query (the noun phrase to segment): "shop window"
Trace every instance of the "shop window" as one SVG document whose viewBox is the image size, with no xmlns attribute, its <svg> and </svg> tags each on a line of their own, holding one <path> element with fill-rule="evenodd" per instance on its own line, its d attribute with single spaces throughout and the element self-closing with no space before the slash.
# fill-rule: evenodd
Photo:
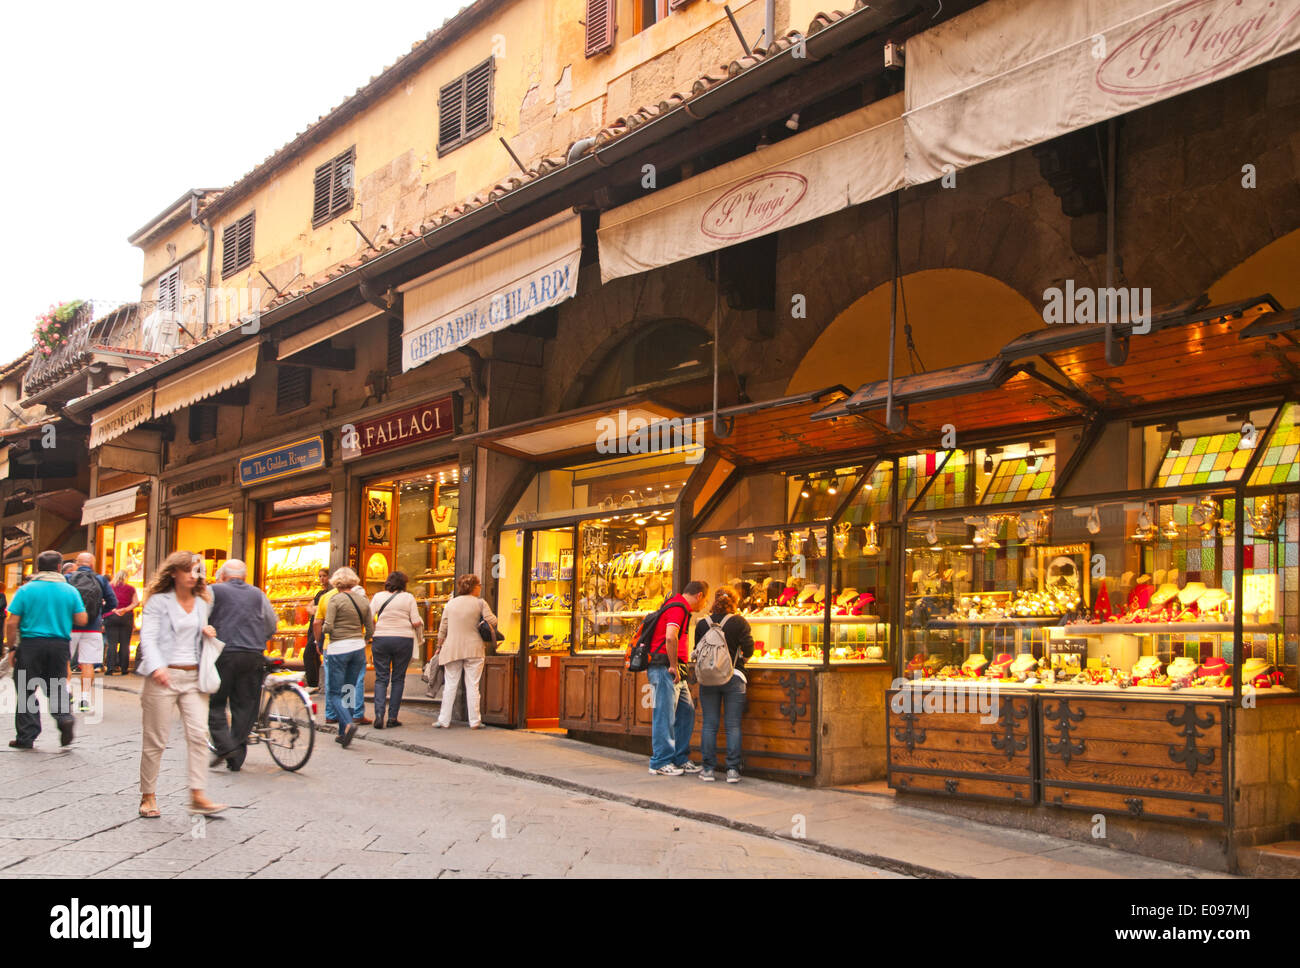
<svg viewBox="0 0 1300 968">
<path fill-rule="evenodd" d="M 250 213 L 235 222 L 226 226 L 223 230 L 222 253 L 222 275 L 223 279 L 251 266 L 253 259 L 253 245 L 255 213 Z"/>
<path fill-rule="evenodd" d="M 615 511 L 675 503 L 694 468 L 683 462 L 681 453 L 637 457 L 629 457 L 541 472 L 537 474 L 507 519 L 509 523 L 517 524 L 553 517 L 568 517 L 586 514 L 597 516 Z"/>
<path fill-rule="evenodd" d="M 711 336 L 703 329 L 685 320 L 664 320 L 641 328 L 630 338 L 623 341 L 603 358 L 588 380 L 577 406 L 600 403 L 653 389 L 704 377 L 711 373 Z"/>
<path fill-rule="evenodd" d="M 1272 408 L 1234 414 L 1173 421 L 1149 425 L 1141 428 L 1145 465 L 1145 478 L 1155 487 L 1168 488 L 1229 483 L 1240 480 L 1260 440 L 1267 432 L 1275 412 Z"/>
<path fill-rule="evenodd" d="M 311 393 L 311 370 L 305 367 L 287 366 L 278 367 L 277 378 L 277 413 L 282 414 L 306 407 L 310 403 Z"/>
<path fill-rule="evenodd" d="M 729 492 L 722 497 L 717 507 L 702 524 L 700 531 L 718 531 L 750 527 L 762 524 L 786 523 L 786 508 L 788 484 L 784 475 L 767 473 L 747 475 L 738 480 Z"/>
<path fill-rule="evenodd" d="M 847 498 L 862 472 L 862 468 L 843 468 L 819 472 L 789 475 L 787 479 L 787 506 L 789 510 L 787 520 L 793 523 L 828 520 Z"/>
<path fill-rule="evenodd" d="M 197 404 L 190 407 L 188 422 L 188 435 L 190 443 L 197 443 L 215 439 L 217 431 L 218 406 Z"/>
<path fill-rule="evenodd" d="M 214 581 L 219 570 L 229 559 L 233 545 L 233 517 L 228 509 L 180 517 L 176 521 L 173 550 L 188 550 L 203 557 L 208 582 Z"/>
<path fill-rule="evenodd" d="M 321 588 L 320 571 L 330 572 L 338 564 L 331 561 L 331 516 L 332 494 L 327 491 L 268 502 L 262 505 L 258 523 L 258 544 L 257 577 L 278 615 L 278 626 L 268 647 L 268 654 L 296 665 L 302 663 L 313 612 L 313 601 Z"/>
<path fill-rule="evenodd" d="M 837 529 L 854 525 L 880 524 L 892 520 L 892 494 L 894 474 L 894 464 L 890 461 L 880 461 L 876 465 L 867 481 L 861 486 L 837 523 Z"/>
<path fill-rule="evenodd" d="M 1282 410 L 1268 439 L 1265 443 L 1263 452 L 1250 480 L 1251 486 L 1263 486 L 1287 483 L 1291 485 L 1300 481 L 1300 405 L 1288 403 Z"/>
<path fill-rule="evenodd" d="M 492 101 L 492 86 L 495 61 L 490 57 L 483 62 L 440 89 L 439 95 L 438 152 L 440 156 L 457 148 L 491 129 L 493 116 Z"/>
<path fill-rule="evenodd" d="M 355 145 L 349 149 L 316 168 L 314 176 L 314 190 L 312 224 L 313 229 L 350 210 L 354 204 L 354 193 L 353 189 L 355 162 Z"/>
<path fill-rule="evenodd" d="M 413 659 L 423 661 L 431 652 L 444 604 L 454 595 L 459 504 L 459 466 L 455 464 L 367 483 L 362 490 L 362 530 L 360 572 L 368 596 L 382 590 L 391 572 L 400 571 L 408 577 L 407 590 L 414 595 L 425 625 L 425 647 L 417 650 Z"/>
</svg>

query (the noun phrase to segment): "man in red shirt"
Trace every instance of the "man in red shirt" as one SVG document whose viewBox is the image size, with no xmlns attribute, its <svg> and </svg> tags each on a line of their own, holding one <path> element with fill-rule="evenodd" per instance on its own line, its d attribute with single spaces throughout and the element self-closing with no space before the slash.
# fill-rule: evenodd
<svg viewBox="0 0 1300 968">
<path fill-rule="evenodd" d="M 692 698 L 681 667 L 689 658 L 689 615 L 700 609 L 708 593 L 708 582 L 692 581 L 666 603 L 657 622 L 651 644 L 648 678 L 653 689 L 654 703 L 652 721 L 652 754 L 649 766 L 650 774 L 669 776 L 700 772 L 701 768 L 688 760 L 695 715 Z"/>
</svg>

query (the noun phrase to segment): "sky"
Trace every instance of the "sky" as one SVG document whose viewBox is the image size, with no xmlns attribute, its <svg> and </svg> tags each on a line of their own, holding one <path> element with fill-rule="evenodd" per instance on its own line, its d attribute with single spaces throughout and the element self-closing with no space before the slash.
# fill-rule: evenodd
<svg viewBox="0 0 1300 968">
<path fill-rule="evenodd" d="M 128 0 L 117 3 L 48 1 L 9 5 L 0 50 L 0 91 L 4 91 L 5 150 L 0 152 L 0 183 L 7 185 L 7 230 L 0 234 L 0 364 L 13 360 L 29 349 L 35 320 L 53 304 L 80 298 L 122 303 L 139 299 L 143 256 L 125 239 L 191 188 L 224 187 L 234 182 L 460 10 L 469 0 L 374 0 L 364 3 L 317 0 L 309 5 L 282 0 L 229 0 L 213 7 L 165 0 Z"/>
</svg>

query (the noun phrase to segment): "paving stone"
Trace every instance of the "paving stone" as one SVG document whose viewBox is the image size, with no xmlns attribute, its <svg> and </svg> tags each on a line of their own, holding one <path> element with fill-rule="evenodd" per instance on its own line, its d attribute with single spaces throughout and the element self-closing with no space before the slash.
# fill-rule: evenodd
<svg viewBox="0 0 1300 968">
<path fill-rule="evenodd" d="M 130 859 L 131 854 L 124 852 L 82 852 L 57 850 L 39 855 L 7 868 L 3 872 L 4 876 L 23 877 L 35 874 L 48 874 L 66 877 L 88 876 L 110 868 L 123 861 Z"/>
</svg>

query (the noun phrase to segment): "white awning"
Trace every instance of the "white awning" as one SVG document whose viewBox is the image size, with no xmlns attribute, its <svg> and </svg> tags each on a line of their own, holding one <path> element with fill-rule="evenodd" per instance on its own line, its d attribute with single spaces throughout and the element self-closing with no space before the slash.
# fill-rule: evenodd
<svg viewBox="0 0 1300 968">
<path fill-rule="evenodd" d="M 299 352 L 342 333 L 381 314 L 381 310 L 369 304 L 363 304 L 347 311 L 332 319 L 284 339 L 279 345 L 276 360 L 281 361 Z"/>
<path fill-rule="evenodd" d="M 525 318 L 575 296 L 581 251 L 581 224 L 579 215 L 566 211 L 399 288 L 404 292 L 403 371 L 409 370 L 491 332 L 506 328 Z"/>
<path fill-rule="evenodd" d="M 139 486 L 133 487 L 88 499 L 83 506 L 81 524 L 88 525 L 130 514 L 136 510 Z"/>
<path fill-rule="evenodd" d="M 897 94 L 603 214 L 598 237 L 602 281 L 650 270 L 788 228 L 895 191 L 903 185 L 902 94 Z"/>
<path fill-rule="evenodd" d="M 254 341 L 249 345 L 220 358 L 162 381 L 157 385 L 154 403 L 154 415 L 160 417 L 217 394 L 249 379 L 255 374 L 261 342 Z"/>
<path fill-rule="evenodd" d="M 1067 4 L 1059 0 L 991 0 L 906 41 L 906 184 L 923 184 L 956 170 L 1015 151 L 1208 84 L 1300 48 L 1300 7 L 1288 0 L 1094 0 Z"/>
<path fill-rule="evenodd" d="M 104 413 L 92 418 L 89 446 L 93 449 L 125 433 L 140 424 L 152 418 L 154 402 L 154 388 L 150 387 L 116 405 Z"/>
</svg>

